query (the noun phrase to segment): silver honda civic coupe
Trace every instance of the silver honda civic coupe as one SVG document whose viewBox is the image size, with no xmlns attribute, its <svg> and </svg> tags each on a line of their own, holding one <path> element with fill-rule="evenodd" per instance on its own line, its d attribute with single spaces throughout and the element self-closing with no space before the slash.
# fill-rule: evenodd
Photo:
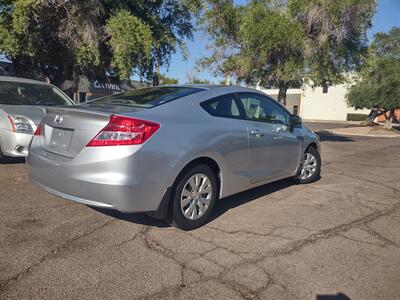
<svg viewBox="0 0 400 300">
<path fill-rule="evenodd" d="M 58 196 L 92 206 L 113 209 L 123 212 L 145 212 L 154 217 L 168 220 L 181 229 L 190 230 L 205 224 L 209 219 L 217 199 L 277 180 L 293 177 L 300 183 L 310 183 L 319 177 L 321 164 L 319 138 L 302 123 L 300 118 L 291 114 L 273 99 L 258 91 L 244 87 L 187 85 L 151 87 L 105 97 L 72 107 L 47 108 L 45 117 L 36 131 L 32 140 L 27 161 L 31 180 L 45 190 Z"/>
<path fill-rule="evenodd" d="M 28 153 L 28 148 L 30 141 L 37 126 L 43 118 L 45 113 L 44 107 L 56 105 L 71 105 L 75 103 L 56 87 L 40 81 L 14 77 L 0 76 L 0 162 L 4 162 L 10 157 L 26 157 Z"/>
</svg>

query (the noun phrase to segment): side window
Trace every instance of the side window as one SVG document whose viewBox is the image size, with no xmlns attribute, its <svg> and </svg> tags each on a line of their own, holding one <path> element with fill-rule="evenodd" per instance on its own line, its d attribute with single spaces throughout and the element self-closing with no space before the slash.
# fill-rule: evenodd
<svg viewBox="0 0 400 300">
<path fill-rule="evenodd" d="M 240 100 L 243 105 L 247 118 L 251 120 L 271 123 L 287 125 L 288 123 L 289 115 L 285 110 L 272 100 L 257 94 L 253 94 L 239 94 Z"/>
<path fill-rule="evenodd" d="M 233 95 L 224 95 L 201 103 L 201 106 L 209 113 L 214 116 L 232 118 L 238 118 L 240 117 L 240 113 L 236 103 Z"/>
</svg>

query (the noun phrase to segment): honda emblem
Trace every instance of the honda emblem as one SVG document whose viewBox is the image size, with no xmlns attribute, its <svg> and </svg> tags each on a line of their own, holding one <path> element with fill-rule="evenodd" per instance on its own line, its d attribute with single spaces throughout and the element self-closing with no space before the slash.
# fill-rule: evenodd
<svg viewBox="0 0 400 300">
<path fill-rule="evenodd" d="M 57 114 L 54 119 L 54 124 L 59 125 L 63 122 L 63 115 L 59 115 Z"/>
</svg>

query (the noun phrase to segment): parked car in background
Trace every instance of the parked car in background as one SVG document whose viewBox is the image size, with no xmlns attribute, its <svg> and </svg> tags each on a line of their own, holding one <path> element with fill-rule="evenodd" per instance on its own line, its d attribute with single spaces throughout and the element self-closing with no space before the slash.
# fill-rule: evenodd
<svg viewBox="0 0 400 300">
<path fill-rule="evenodd" d="M 0 76 L 0 162 L 5 160 L 9 157 L 25 157 L 28 153 L 28 146 L 36 128 L 45 115 L 44 107 L 60 105 L 74 105 L 73 101 L 55 86 L 43 82 L 21 78 Z"/>
<path fill-rule="evenodd" d="M 301 184 L 316 180 L 319 176 L 321 163 L 319 138 L 303 124 L 298 116 L 292 115 L 282 106 L 264 94 L 255 90 L 241 87 L 199 86 L 163 86 L 142 89 L 103 98 L 73 107 L 48 108 L 44 119 L 36 131 L 30 147 L 27 163 L 31 180 L 45 190 L 56 195 L 88 205 L 118 210 L 124 212 L 148 212 L 155 217 L 169 219 L 178 227 L 187 230 L 202 226 L 210 217 L 217 198 L 228 196 L 270 182 L 294 176 Z"/>
</svg>

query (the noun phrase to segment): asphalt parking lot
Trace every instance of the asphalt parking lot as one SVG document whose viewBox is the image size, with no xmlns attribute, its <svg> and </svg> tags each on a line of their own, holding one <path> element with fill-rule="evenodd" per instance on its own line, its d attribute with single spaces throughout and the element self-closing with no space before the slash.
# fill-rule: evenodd
<svg viewBox="0 0 400 300">
<path fill-rule="evenodd" d="M 365 299 L 399 299 L 400 292 L 400 138 L 374 138 L 337 136 L 321 132 L 323 166 L 321 179 L 316 184 L 296 185 L 289 180 L 267 185 L 221 200 L 217 205 L 213 220 L 202 228 L 189 232 L 184 232 L 140 214 L 123 214 L 95 209 L 50 195 L 29 184 L 24 163 L 0 165 L 0 299 L 7 299 L 97 299 L 126 299 L 130 298 L 173 299 Z M 337 125 L 310 123 L 311 127 L 319 131 Z"/>
</svg>

